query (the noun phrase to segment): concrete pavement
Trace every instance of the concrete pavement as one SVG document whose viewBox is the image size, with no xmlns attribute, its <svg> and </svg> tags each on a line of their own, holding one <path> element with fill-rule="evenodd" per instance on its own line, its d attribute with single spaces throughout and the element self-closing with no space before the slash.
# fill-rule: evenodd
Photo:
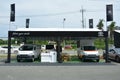
<svg viewBox="0 0 120 80">
<path fill-rule="evenodd" d="M 63 64 L 57 63 L 50 63 L 52 64 L 48 63 L 37 64 L 35 63 L 11 63 L 9 64 L 0 64 L 0 80 L 120 80 L 120 64 L 118 63 L 81 63 L 83 64 L 75 63 L 77 64 L 73 63 L 61 63 Z"/>
</svg>

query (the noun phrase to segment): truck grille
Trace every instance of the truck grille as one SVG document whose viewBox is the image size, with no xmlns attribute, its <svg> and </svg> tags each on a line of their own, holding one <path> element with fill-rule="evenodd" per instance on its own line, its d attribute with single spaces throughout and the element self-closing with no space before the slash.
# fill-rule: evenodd
<svg viewBox="0 0 120 80">
<path fill-rule="evenodd" d="M 91 57 L 96 57 L 96 55 L 87 55 Z"/>
<path fill-rule="evenodd" d="M 28 55 L 20 55 L 17 57 L 22 58 L 28 58 Z"/>
</svg>

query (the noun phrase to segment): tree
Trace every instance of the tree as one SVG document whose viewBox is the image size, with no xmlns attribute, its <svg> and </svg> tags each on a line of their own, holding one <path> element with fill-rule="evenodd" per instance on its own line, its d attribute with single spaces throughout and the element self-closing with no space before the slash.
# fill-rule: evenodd
<svg viewBox="0 0 120 80">
<path fill-rule="evenodd" d="M 110 33 L 110 38 L 112 42 L 113 40 L 114 33 L 115 27 L 115 22 L 111 22 L 111 23 L 108 28 L 108 29 Z"/>
<path fill-rule="evenodd" d="M 1 38 L 0 40 L 0 45 L 3 44 L 4 44 L 4 42 Z"/>
<path fill-rule="evenodd" d="M 103 25 L 104 27 L 103 21 L 105 20 L 101 19 L 100 19 L 98 24 L 97 25 L 98 29 L 103 30 Z"/>
<path fill-rule="evenodd" d="M 100 19 L 98 24 L 97 25 L 98 29 L 102 30 L 103 32 L 103 25 L 104 27 L 103 21 L 105 20 L 101 19 Z M 100 36 L 99 40 L 100 44 L 98 45 L 101 45 L 102 40 Z"/>
</svg>

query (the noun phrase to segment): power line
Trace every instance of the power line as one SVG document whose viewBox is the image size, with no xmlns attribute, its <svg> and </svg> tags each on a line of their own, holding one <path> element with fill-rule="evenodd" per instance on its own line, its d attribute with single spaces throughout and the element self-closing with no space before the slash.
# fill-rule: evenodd
<svg viewBox="0 0 120 80">
<path fill-rule="evenodd" d="M 72 12 L 67 12 L 55 13 L 44 14 L 38 15 L 30 15 L 30 17 L 34 17 L 41 16 L 56 16 L 60 15 L 73 14 L 80 12 L 78 11 L 70 11 Z M 23 16 L 18 16 L 21 17 L 25 17 Z"/>
<path fill-rule="evenodd" d="M 38 15 L 34 14 L 36 15 L 19 15 L 21 16 L 17 15 L 15 16 L 18 17 L 40 17 L 53 16 L 63 15 L 74 14 L 79 13 L 79 10 L 75 11 L 71 11 L 67 12 L 53 13 L 43 14 Z M 0 16 L 2 18 L 7 18 L 11 16 L 9 16 Z M 94 12 L 96 11 L 91 11 Z M 88 12 L 88 11 L 87 10 L 87 12 Z"/>
<path fill-rule="evenodd" d="M 75 11 L 64 12 L 56 13 L 52 13 L 44 14 L 40 14 L 36 15 L 38 14 L 32 15 L 17 15 L 15 16 L 21 18 L 26 17 L 44 17 L 53 16 L 66 15 L 75 14 L 79 13 L 79 10 L 77 10 Z M 86 10 L 86 12 L 101 12 L 105 10 L 103 10 Z M 0 16 L 0 18 L 9 18 L 11 16 L 7 16 L 3 15 L 5 16 Z M 120 11 L 119 9 L 116 9 L 116 11 Z M 81 12 L 82 14 L 82 11 Z"/>
<path fill-rule="evenodd" d="M 34 14 L 36 15 L 22 15 L 18 16 L 18 15 L 15 17 L 38 17 L 51 16 L 56 16 L 60 15 L 73 14 L 80 12 L 78 11 L 68 11 L 70 12 L 66 12 L 54 13 L 42 14 L 38 15 Z M 2 18 L 8 18 L 10 16 L 0 16 Z"/>
</svg>

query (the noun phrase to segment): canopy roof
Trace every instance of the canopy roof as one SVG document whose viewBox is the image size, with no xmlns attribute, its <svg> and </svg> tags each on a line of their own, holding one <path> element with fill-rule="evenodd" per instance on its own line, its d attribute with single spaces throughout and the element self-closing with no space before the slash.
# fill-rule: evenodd
<svg viewBox="0 0 120 80">
<path fill-rule="evenodd" d="M 12 37 L 55 37 L 53 38 L 58 37 L 107 37 L 108 35 L 107 31 L 103 31 L 98 29 L 92 28 L 94 29 L 82 28 L 20 28 L 14 31 L 9 31 L 9 36 Z"/>
<path fill-rule="evenodd" d="M 89 29 L 91 28 L 19 28 L 15 31 L 102 31 L 100 30 L 95 28 Z"/>
</svg>

